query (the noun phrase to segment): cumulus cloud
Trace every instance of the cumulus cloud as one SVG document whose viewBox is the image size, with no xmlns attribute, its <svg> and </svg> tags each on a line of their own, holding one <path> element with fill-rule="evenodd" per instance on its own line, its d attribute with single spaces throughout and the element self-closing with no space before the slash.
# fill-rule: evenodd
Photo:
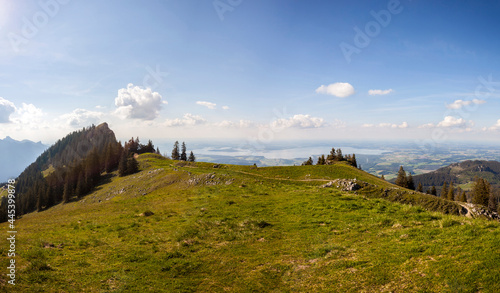
<svg viewBox="0 0 500 293">
<path fill-rule="evenodd" d="M 11 122 L 10 117 L 10 115 L 16 111 L 16 107 L 15 106 L 12 102 L 1 97 L 0 98 L 0 123 L 7 123 Z"/>
<path fill-rule="evenodd" d="M 466 125 L 466 120 L 465 120 L 462 118 L 458 118 L 451 116 L 446 116 L 443 121 L 440 122 L 436 125 L 439 127 L 446 127 L 444 128 L 453 127 L 465 127 Z"/>
<path fill-rule="evenodd" d="M 337 97 L 344 98 L 352 95 L 356 92 L 355 91 L 352 85 L 348 83 L 334 83 L 327 86 L 323 85 L 316 89 L 316 93 L 332 95 Z"/>
<path fill-rule="evenodd" d="M 449 109 L 460 109 L 465 106 L 468 106 L 472 104 L 476 104 L 477 105 L 486 103 L 486 101 L 478 99 L 474 99 L 469 101 L 465 101 L 460 99 L 458 100 L 456 100 L 452 103 L 445 106 Z"/>
<path fill-rule="evenodd" d="M 166 104 L 165 100 L 162 103 L 162 97 L 158 92 L 154 92 L 148 88 L 145 89 L 138 86 L 134 86 L 133 84 L 128 84 L 127 88 L 123 88 L 118 91 L 118 95 L 115 99 L 115 105 L 118 107 L 115 113 L 124 118 L 129 118 L 147 120 L 153 120 L 158 117 L 162 104 Z"/>
<path fill-rule="evenodd" d="M 22 103 L 21 108 L 17 109 L 16 110 L 16 114 L 14 119 L 12 120 L 16 123 L 24 125 L 28 125 L 37 124 L 41 122 L 44 115 L 45 115 L 41 109 L 36 107 L 35 105 L 31 104 Z"/>
<path fill-rule="evenodd" d="M 487 129 L 494 131 L 500 130 L 500 119 L 498 119 L 496 123 L 497 124 L 495 124 Z"/>
<path fill-rule="evenodd" d="M 87 126 L 91 124 L 98 124 L 101 120 L 105 113 L 99 112 L 91 111 L 83 109 L 76 109 L 70 113 L 66 114 L 60 116 L 61 121 L 62 120 L 67 124 L 73 127 L 80 127 Z"/>
<path fill-rule="evenodd" d="M 223 121 L 218 123 L 214 124 L 219 127 L 228 128 L 245 128 L 250 127 L 254 125 L 254 123 L 248 120 L 241 120 L 237 122 L 230 121 L 226 120 Z"/>
<path fill-rule="evenodd" d="M 281 127 L 286 128 L 317 128 L 322 127 L 326 125 L 323 118 L 313 117 L 309 115 L 299 114 L 287 119 L 279 119 L 272 122 L 272 126 L 277 128 Z"/>
<path fill-rule="evenodd" d="M 209 102 L 205 101 L 197 101 L 196 104 L 207 107 L 209 109 L 214 109 L 216 108 L 216 104 L 214 103 Z"/>
<path fill-rule="evenodd" d="M 195 115 L 188 113 L 186 113 L 183 117 L 182 119 L 177 118 L 175 119 L 167 119 L 164 124 L 168 127 L 193 126 L 196 125 L 204 124 L 206 123 L 206 119 L 202 118 L 201 116 Z"/>
<path fill-rule="evenodd" d="M 385 90 L 369 90 L 368 93 L 370 95 L 386 95 L 392 93 L 393 91 L 392 89 L 389 89 Z"/>
<path fill-rule="evenodd" d="M 227 106 L 222 106 L 223 111 L 224 110 L 228 110 L 230 108 Z"/>
</svg>

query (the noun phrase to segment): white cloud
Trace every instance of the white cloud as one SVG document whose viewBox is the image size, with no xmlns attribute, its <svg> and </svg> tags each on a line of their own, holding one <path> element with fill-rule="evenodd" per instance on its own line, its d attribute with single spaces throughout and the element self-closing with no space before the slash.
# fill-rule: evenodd
<svg viewBox="0 0 500 293">
<path fill-rule="evenodd" d="M 370 124 L 363 124 L 362 127 L 367 128 L 375 127 L 384 128 L 392 128 L 396 129 L 397 128 L 401 129 L 408 128 L 409 126 L 407 122 L 402 122 L 401 124 L 385 123 L 379 123 L 378 125 Z"/>
<path fill-rule="evenodd" d="M 218 123 L 215 123 L 215 126 L 227 128 L 231 128 L 235 127 L 240 128 L 245 128 L 249 127 L 254 126 L 254 123 L 252 121 L 246 120 L 240 120 L 237 122 L 230 121 L 226 120 L 225 120 Z"/>
<path fill-rule="evenodd" d="M 22 103 L 22 104 L 21 108 L 17 109 L 15 115 L 16 116 L 12 119 L 15 123 L 23 125 L 29 125 L 38 124 L 42 122 L 42 119 L 44 115 L 43 111 L 32 104 L 30 104 Z"/>
<path fill-rule="evenodd" d="M 428 123 L 426 124 L 424 124 L 417 127 L 419 128 L 433 128 L 436 126 L 432 123 Z"/>
<path fill-rule="evenodd" d="M 158 117 L 161 106 L 165 101 L 162 102 L 162 97 L 158 92 L 154 92 L 148 88 L 145 89 L 138 86 L 133 86 L 133 84 L 128 84 L 127 87 L 119 90 L 118 95 L 115 99 L 115 105 L 119 108 L 114 112 L 123 118 L 130 118 L 146 120 L 153 120 Z"/>
<path fill-rule="evenodd" d="M 456 118 L 452 116 L 446 116 L 443 121 L 439 122 L 437 125 L 437 127 L 446 127 L 444 128 L 451 127 L 465 127 L 466 125 L 466 120 L 465 120 L 462 118 Z"/>
<path fill-rule="evenodd" d="M 214 109 L 216 108 L 216 104 L 214 103 L 209 102 L 205 101 L 197 101 L 196 104 L 207 107 L 209 109 Z"/>
<path fill-rule="evenodd" d="M 66 114 L 60 116 L 60 119 L 64 121 L 70 126 L 75 127 L 81 127 L 88 126 L 92 124 L 97 125 L 101 120 L 105 113 L 100 112 L 90 111 L 83 109 L 76 109 L 70 113 Z"/>
<path fill-rule="evenodd" d="M 389 89 L 385 90 L 369 90 L 368 93 L 370 95 L 386 95 L 393 92 L 393 90 L 392 89 Z"/>
<path fill-rule="evenodd" d="M 10 117 L 10 115 L 16 111 L 16 107 L 15 106 L 12 102 L 0 97 L 0 123 L 7 123 L 11 122 Z"/>
<path fill-rule="evenodd" d="M 334 83 L 327 86 L 323 85 L 316 89 L 316 93 L 332 95 L 337 97 L 344 98 L 352 95 L 356 92 L 355 91 L 352 85 L 348 83 Z"/>
<path fill-rule="evenodd" d="M 227 106 L 222 106 L 223 111 L 224 110 L 228 110 L 230 108 Z"/>
<path fill-rule="evenodd" d="M 496 123 L 497 124 L 495 124 L 487 129 L 494 131 L 500 130 L 500 119 L 498 119 Z M 485 128 L 484 130 L 486 130 Z"/>
<path fill-rule="evenodd" d="M 465 106 L 468 106 L 472 104 L 476 104 L 477 105 L 486 103 L 486 101 L 478 99 L 474 99 L 470 101 L 466 101 L 459 99 L 460 100 L 456 100 L 452 103 L 445 106 L 449 109 L 460 109 Z"/>
<path fill-rule="evenodd" d="M 167 119 L 165 122 L 165 126 L 169 127 L 190 126 L 198 125 L 206 123 L 206 119 L 202 118 L 201 116 L 195 115 L 188 113 L 186 113 L 183 117 L 182 119 L 177 118 L 175 119 Z"/>
<path fill-rule="evenodd" d="M 309 115 L 298 114 L 288 119 L 279 119 L 272 122 L 272 126 L 277 128 L 281 127 L 288 128 L 294 127 L 295 128 L 317 128 L 325 126 L 324 118 L 312 117 Z"/>
</svg>

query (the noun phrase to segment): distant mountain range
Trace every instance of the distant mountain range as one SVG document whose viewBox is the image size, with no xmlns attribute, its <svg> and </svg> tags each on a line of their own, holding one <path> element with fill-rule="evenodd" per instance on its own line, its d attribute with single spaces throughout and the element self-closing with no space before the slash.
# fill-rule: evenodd
<svg viewBox="0 0 500 293">
<path fill-rule="evenodd" d="M 15 140 L 8 136 L 0 141 L 0 164 L 3 168 L 0 168 L 0 182 L 5 182 L 10 178 L 15 178 L 48 147 L 40 142 L 35 142 L 27 140 L 19 141 Z"/>
<path fill-rule="evenodd" d="M 477 177 L 485 179 L 494 187 L 500 188 L 500 162 L 495 161 L 475 160 L 469 160 L 452 164 L 446 167 L 441 168 L 435 171 L 424 174 L 413 176 L 415 184 L 422 183 L 424 191 L 434 185 L 439 190 L 446 181 L 448 183 L 453 182 L 456 188 L 459 184 L 461 188 L 465 190 L 470 189 L 471 185 L 470 184 Z"/>
</svg>

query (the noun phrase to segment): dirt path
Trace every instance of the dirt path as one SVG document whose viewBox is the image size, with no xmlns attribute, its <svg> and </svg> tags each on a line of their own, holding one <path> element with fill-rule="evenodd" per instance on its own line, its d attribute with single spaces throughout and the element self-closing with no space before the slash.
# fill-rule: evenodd
<svg viewBox="0 0 500 293">
<path fill-rule="evenodd" d="M 312 182 L 316 181 L 321 182 L 329 182 L 333 180 L 331 179 L 297 179 L 283 178 L 269 177 L 259 174 L 248 172 L 236 170 L 230 170 L 233 172 L 249 175 L 257 176 L 265 179 L 276 180 L 294 181 L 303 182 Z"/>
</svg>

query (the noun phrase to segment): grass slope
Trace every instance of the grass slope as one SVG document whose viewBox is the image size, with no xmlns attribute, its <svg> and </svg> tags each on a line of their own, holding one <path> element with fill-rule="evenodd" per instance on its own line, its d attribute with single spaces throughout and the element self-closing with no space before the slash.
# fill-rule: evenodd
<svg viewBox="0 0 500 293">
<path fill-rule="evenodd" d="M 143 172 L 126 177 L 110 177 L 97 190 L 80 201 L 58 206 L 43 212 L 29 214 L 17 221 L 17 286 L 6 284 L 6 274 L 0 275 L 0 289 L 10 292 L 479 292 L 500 292 L 499 252 L 500 232 L 499 223 L 429 212 L 419 207 L 393 203 L 382 199 L 350 194 L 331 188 L 319 188 L 324 181 L 334 178 L 353 178 L 390 187 L 388 183 L 368 174 L 344 165 L 258 168 L 243 166 L 221 165 L 218 169 L 207 163 L 180 164 L 152 155 L 141 155 L 140 161 Z M 1 268 L 7 268 L 7 242 L 0 246 Z M 8 231 L 5 223 L 0 225 L 1 230 Z M 150 210 L 154 215 L 144 216 Z"/>
</svg>

